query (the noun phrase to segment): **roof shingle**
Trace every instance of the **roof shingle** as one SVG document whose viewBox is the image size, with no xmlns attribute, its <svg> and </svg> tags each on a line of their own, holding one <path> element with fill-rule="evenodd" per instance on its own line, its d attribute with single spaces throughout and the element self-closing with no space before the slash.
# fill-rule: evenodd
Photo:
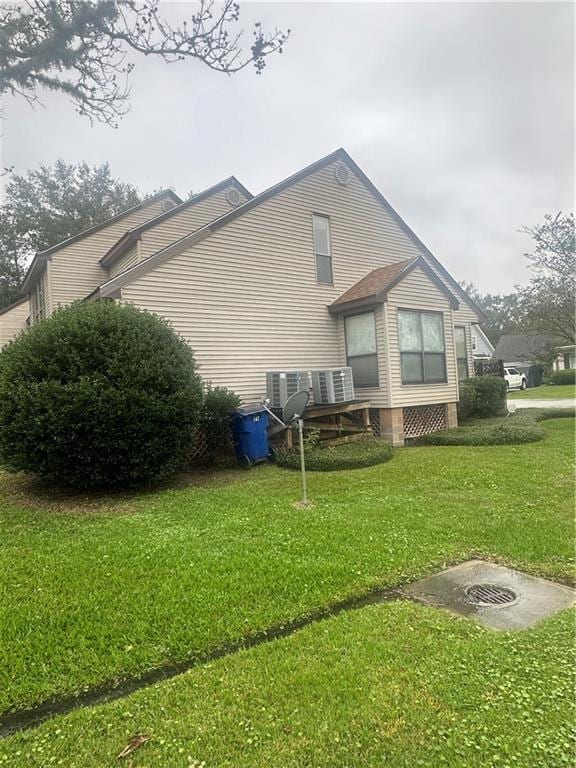
<svg viewBox="0 0 576 768">
<path fill-rule="evenodd" d="M 369 298 L 377 296 L 383 292 L 406 270 L 417 260 L 417 257 L 405 260 L 389 265 L 375 269 L 367 274 L 333 302 L 331 306 Z"/>
</svg>

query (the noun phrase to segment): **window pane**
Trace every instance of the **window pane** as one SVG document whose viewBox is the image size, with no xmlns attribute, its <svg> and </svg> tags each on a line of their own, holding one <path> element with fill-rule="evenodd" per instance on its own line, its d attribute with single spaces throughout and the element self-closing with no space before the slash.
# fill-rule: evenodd
<svg viewBox="0 0 576 768">
<path fill-rule="evenodd" d="M 332 268 L 330 256 L 316 255 L 317 279 L 318 282 L 323 283 L 332 284 Z"/>
<path fill-rule="evenodd" d="M 419 353 L 402 353 L 401 356 L 402 381 L 406 383 L 415 382 L 420 382 L 423 380 L 422 361 L 422 355 Z"/>
<path fill-rule="evenodd" d="M 349 357 L 376 353 L 376 343 L 375 320 L 373 311 L 359 315 L 345 317 L 346 346 L 346 350 Z"/>
<path fill-rule="evenodd" d="M 423 341 L 424 351 L 429 352 L 444 352 L 444 335 L 442 315 L 429 313 L 422 313 Z"/>
<path fill-rule="evenodd" d="M 379 383 L 378 374 L 377 355 L 373 354 L 358 357 L 354 357 L 348 360 L 348 364 L 352 368 L 354 385 L 358 388 L 374 386 L 378 386 Z"/>
<path fill-rule="evenodd" d="M 400 350 L 409 352 L 422 350 L 422 345 L 420 319 L 419 313 L 411 312 L 401 312 L 398 312 L 398 327 Z"/>
<path fill-rule="evenodd" d="M 455 336 L 456 354 L 458 358 L 467 358 L 466 346 L 465 329 L 462 327 L 455 327 Z"/>
<path fill-rule="evenodd" d="M 467 362 L 466 358 L 458 358 L 457 362 L 458 374 L 458 378 L 460 382 L 468 377 L 468 369 Z"/>
<path fill-rule="evenodd" d="M 446 379 L 445 364 L 445 358 L 444 354 L 424 354 L 424 377 L 426 381 L 443 381 Z"/>
<path fill-rule="evenodd" d="M 314 215 L 313 218 L 314 233 L 315 253 L 325 256 L 330 256 L 329 230 L 329 219 L 326 217 Z"/>
</svg>

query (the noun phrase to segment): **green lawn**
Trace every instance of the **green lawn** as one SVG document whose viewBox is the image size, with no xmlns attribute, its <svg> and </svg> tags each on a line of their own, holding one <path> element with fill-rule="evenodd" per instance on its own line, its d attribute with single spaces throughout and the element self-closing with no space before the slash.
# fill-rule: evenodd
<svg viewBox="0 0 576 768">
<path fill-rule="evenodd" d="M 524 390 L 513 390 L 508 395 L 508 399 L 569 399 L 573 400 L 576 399 L 576 385 L 541 385 L 541 386 Z"/>
<path fill-rule="evenodd" d="M 111 704 L 75 712 L 0 743 L 1 768 L 46 768 L 57 764 L 70 768 L 109 768 L 129 764 L 136 768 L 345 768 L 513 768 L 570 768 L 573 764 L 570 732 L 573 721 L 574 652 L 572 616 L 564 613 L 527 632 L 495 633 L 448 613 L 407 603 L 372 606 L 316 624 L 290 637 L 210 664 Z M 151 735 L 151 740 L 131 756 L 132 763 L 115 758 L 136 733 Z"/>
<path fill-rule="evenodd" d="M 553 578 L 570 582 L 573 572 L 573 419 L 545 421 L 546 441 L 529 445 L 470 448 L 423 447 L 401 450 L 388 464 L 347 472 L 309 475 L 313 509 L 297 509 L 298 476 L 273 466 L 196 478 L 181 488 L 100 500 L 52 495 L 4 474 L 0 503 L 0 710 L 23 708 L 50 696 L 72 692 L 205 651 L 370 588 L 407 581 L 473 555 L 487 557 Z M 572 627 L 565 617 L 556 618 L 531 632 L 499 636 L 442 612 L 399 603 L 366 609 L 318 624 L 284 640 L 224 659 L 110 705 L 78 712 L 0 743 L 0 765 L 21 766 L 110 766 L 131 733 L 150 730 L 155 738 L 133 755 L 135 766 L 215 766 L 314 765 L 371 766 L 389 760 L 390 766 L 562 766 L 565 754 L 567 654 L 572 644 Z M 521 758 L 507 764 L 512 752 Z"/>
</svg>

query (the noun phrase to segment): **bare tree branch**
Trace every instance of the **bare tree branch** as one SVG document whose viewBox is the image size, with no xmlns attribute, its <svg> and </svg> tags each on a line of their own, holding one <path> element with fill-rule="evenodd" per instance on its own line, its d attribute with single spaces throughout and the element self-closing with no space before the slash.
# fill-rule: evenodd
<svg viewBox="0 0 576 768">
<path fill-rule="evenodd" d="M 243 30 L 235 31 L 241 9 L 234 0 L 217 3 L 213 0 L 201 0 L 190 20 L 174 26 L 160 13 L 158 0 L 118 0 L 28 0 L 24 5 L 0 5 L 0 91 L 23 97 L 33 106 L 40 104 L 38 91 L 45 90 L 65 93 L 72 101 L 81 115 L 115 126 L 127 111 L 130 94 L 129 77 L 134 66 L 128 59 L 128 52 L 157 57 L 168 63 L 196 59 L 215 71 L 231 75 L 251 65 L 261 74 L 270 55 L 281 52 L 290 33 L 277 30 L 266 34 L 259 23 L 255 24 L 252 43 L 247 52 L 241 46 Z"/>
</svg>

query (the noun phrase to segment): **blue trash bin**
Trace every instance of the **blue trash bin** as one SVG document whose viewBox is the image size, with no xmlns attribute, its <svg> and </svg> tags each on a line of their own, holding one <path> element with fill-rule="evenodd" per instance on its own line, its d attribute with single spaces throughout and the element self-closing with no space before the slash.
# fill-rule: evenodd
<svg viewBox="0 0 576 768">
<path fill-rule="evenodd" d="M 233 432 L 236 456 L 239 463 L 245 466 L 250 466 L 254 463 L 265 460 L 269 455 L 269 446 L 267 430 L 269 421 L 268 413 L 260 404 L 245 406 L 236 410 L 233 419 Z"/>
</svg>

